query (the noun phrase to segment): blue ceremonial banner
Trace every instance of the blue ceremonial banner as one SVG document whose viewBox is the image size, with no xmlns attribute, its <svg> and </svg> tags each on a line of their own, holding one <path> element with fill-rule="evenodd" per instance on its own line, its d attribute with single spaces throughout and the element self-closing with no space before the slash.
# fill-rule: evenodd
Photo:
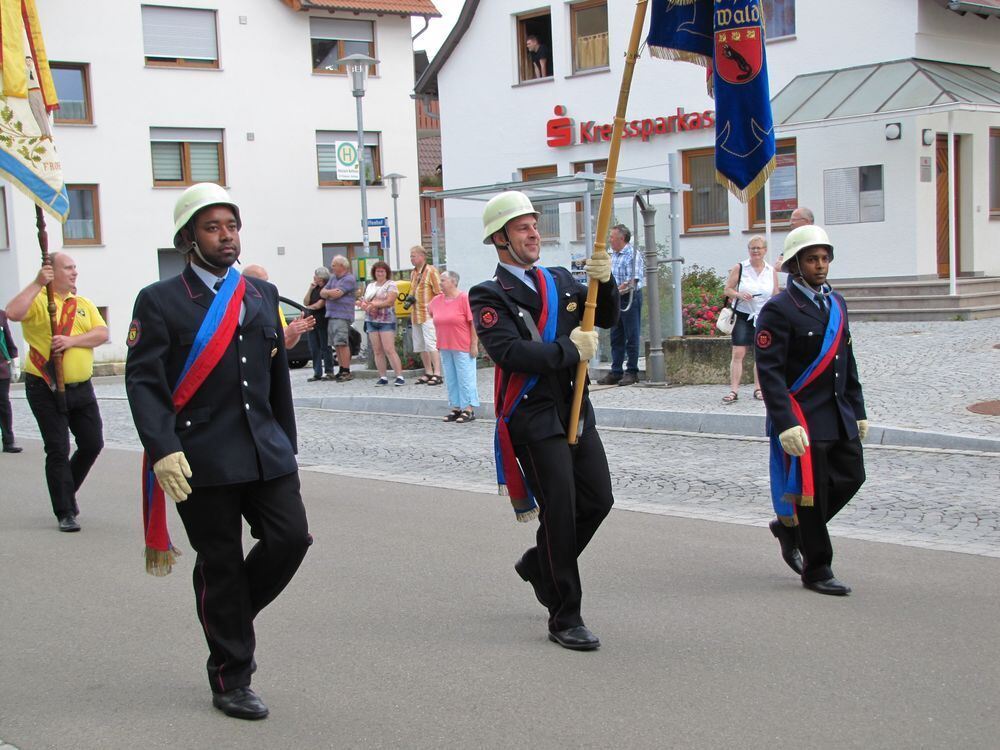
<svg viewBox="0 0 1000 750">
<path fill-rule="evenodd" d="M 774 169 L 775 143 L 766 63 L 764 17 L 761 0 L 653 0 L 650 30 L 647 42 L 653 56 L 671 60 L 682 60 L 702 65 L 711 72 L 709 90 L 716 100 L 716 144 L 715 148 L 717 180 L 745 203 L 759 191 Z"/>
</svg>

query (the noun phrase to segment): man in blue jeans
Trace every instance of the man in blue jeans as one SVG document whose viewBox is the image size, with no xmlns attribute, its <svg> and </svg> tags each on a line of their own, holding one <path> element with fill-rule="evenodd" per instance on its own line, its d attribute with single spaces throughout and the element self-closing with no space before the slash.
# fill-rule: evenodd
<svg viewBox="0 0 1000 750">
<path fill-rule="evenodd" d="M 620 295 L 621 312 L 619 322 L 611 329 L 612 371 L 597 382 L 602 385 L 631 385 L 638 382 L 638 363 L 641 328 L 642 291 L 644 285 L 645 269 L 643 256 L 635 250 L 631 243 L 631 231 L 625 226 L 620 224 L 611 228 L 609 241 L 612 251 L 612 274 L 617 283 Z"/>
</svg>

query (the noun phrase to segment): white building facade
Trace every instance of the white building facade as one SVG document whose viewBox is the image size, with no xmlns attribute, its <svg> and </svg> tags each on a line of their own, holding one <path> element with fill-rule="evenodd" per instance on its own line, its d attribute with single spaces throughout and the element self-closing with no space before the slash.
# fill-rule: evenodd
<svg viewBox="0 0 1000 750">
<path fill-rule="evenodd" d="M 326 265 L 334 254 L 345 254 L 363 268 L 364 259 L 379 255 L 380 228 L 372 228 L 368 252 L 362 243 L 359 181 L 338 178 L 335 165 L 336 142 L 357 142 L 356 105 L 348 75 L 334 61 L 357 51 L 380 60 L 368 75 L 363 105 L 365 145 L 368 157 L 367 216 L 386 220 L 391 234 L 387 260 L 396 269 L 396 248 L 408 267 L 407 251 L 420 237 L 410 16 L 438 16 L 431 0 L 337 2 L 333 0 L 186 0 L 181 4 L 132 0 L 44 0 L 38 7 L 62 109 L 55 115 L 54 136 L 71 194 L 71 218 L 64 229 L 48 220 L 49 251 L 64 249 L 77 260 L 80 292 L 104 310 L 112 340 L 95 352 L 99 361 L 123 360 L 134 298 L 141 287 L 181 270 L 180 256 L 171 249 L 173 204 L 188 184 L 214 180 L 228 188 L 243 217 L 242 262 L 263 264 L 282 294 L 300 302 L 317 266 Z M 40 264 L 33 205 L 7 183 L 3 188 L 5 232 L 0 238 L 0 299 L 6 301 L 33 278 Z M 393 204 L 385 175 L 394 172 L 414 177 L 400 182 L 398 203 L 399 227 L 393 226 Z"/>
<path fill-rule="evenodd" d="M 767 56 L 778 143 L 778 168 L 770 183 L 772 248 L 781 248 L 792 209 L 805 205 L 828 230 L 837 249 L 834 269 L 837 279 L 926 279 L 950 274 L 947 174 L 955 179 L 957 228 L 957 274 L 1000 276 L 1000 73 L 1000 2 L 957 3 L 946 0 L 824 1 L 768 0 Z M 493 3 L 468 1 L 457 27 L 417 86 L 417 94 L 435 84 L 441 103 L 444 190 L 572 174 L 588 168 L 603 171 L 612 122 L 635 5 L 628 0 L 511 0 Z M 627 129 L 641 134 L 623 140 L 618 176 L 669 182 L 668 155 L 674 153 L 692 190 L 684 195 L 679 254 L 692 264 L 724 271 L 745 256 L 749 236 L 765 231 L 764 193 L 746 207 L 714 183 L 714 103 L 705 90 L 705 70 L 692 64 L 652 59 L 645 50 L 636 65 L 626 117 Z M 450 199 L 445 206 L 450 265 L 472 282 L 492 275 L 496 253 L 482 248 L 478 222 L 483 203 Z M 550 216 L 543 256 L 549 264 L 567 264 L 584 251 L 573 204 L 563 205 L 560 220 Z M 529 35 L 537 36 L 550 53 L 550 75 L 540 76 L 524 43 Z M 665 197 L 653 197 L 658 209 L 656 240 L 661 246 L 670 237 Z M 633 225 L 629 200 L 616 201 L 615 218 Z M 783 97 L 778 95 L 798 77 L 824 71 L 830 75 L 798 80 Z M 953 136 L 952 169 L 948 165 L 948 132 Z"/>
</svg>

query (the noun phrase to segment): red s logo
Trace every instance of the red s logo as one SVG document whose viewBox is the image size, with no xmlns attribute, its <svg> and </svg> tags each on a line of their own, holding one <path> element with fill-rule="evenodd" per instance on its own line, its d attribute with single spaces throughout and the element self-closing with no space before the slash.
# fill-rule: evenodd
<svg viewBox="0 0 1000 750">
<path fill-rule="evenodd" d="M 573 140 L 574 124 L 572 119 L 565 116 L 566 112 L 566 108 L 562 105 L 556 105 L 554 108 L 554 114 L 558 116 L 547 121 L 547 146 L 555 148 L 568 146 L 573 144 Z"/>
</svg>

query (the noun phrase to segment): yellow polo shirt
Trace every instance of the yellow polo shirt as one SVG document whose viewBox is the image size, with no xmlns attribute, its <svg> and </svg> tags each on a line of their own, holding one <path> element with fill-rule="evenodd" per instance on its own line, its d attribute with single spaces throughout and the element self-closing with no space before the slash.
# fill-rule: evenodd
<svg viewBox="0 0 1000 750">
<path fill-rule="evenodd" d="M 44 288 L 33 301 L 26 316 L 21 322 L 23 335 L 27 343 L 45 357 L 49 358 L 51 347 L 51 327 L 48 311 L 47 295 Z M 64 380 L 67 384 L 87 381 L 93 374 L 93 349 L 88 347 L 71 347 L 63 353 Z M 77 309 L 71 332 L 73 336 L 84 334 L 98 327 L 107 327 L 106 323 L 94 304 L 88 299 L 76 295 Z M 42 375 L 32 362 L 30 356 L 22 357 L 25 372 L 42 378 Z M 61 317 L 64 300 L 57 293 L 54 297 L 57 310 L 57 322 Z M 75 295 L 67 294 L 66 299 Z"/>
</svg>

